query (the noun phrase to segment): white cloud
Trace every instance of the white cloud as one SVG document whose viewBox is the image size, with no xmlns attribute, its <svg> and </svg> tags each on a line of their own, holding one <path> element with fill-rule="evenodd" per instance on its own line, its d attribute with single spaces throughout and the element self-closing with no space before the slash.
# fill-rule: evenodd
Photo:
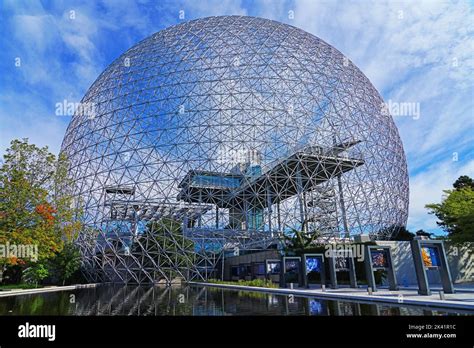
<svg viewBox="0 0 474 348">
<path fill-rule="evenodd" d="M 181 9 L 185 11 L 185 19 L 205 17 L 211 16 L 228 15 L 247 15 L 247 10 L 241 6 L 241 1 L 237 0 L 215 0 L 199 1 L 189 0 L 185 1 L 180 5 Z M 175 12 L 178 19 L 179 10 Z"/>
<path fill-rule="evenodd" d="M 438 229 L 436 222 L 436 217 L 428 214 L 428 211 L 425 207 L 426 204 L 442 202 L 443 194 L 442 190 L 452 189 L 452 185 L 457 178 L 462 174 L 474 177 L 474 159 L 466 162 L 443 161 L 432 166 L 426 170 L 414 176 L 410 180 L 410 211 L 408 223 L 408 227 L 413 231 L 420 229 L 424 229 L 432 232 Z"/>
<path fill-rule="evenodd" d="M 355 63 L 387 100 L 398 102 L 416 102 L 420 104 L 421 116 L 418 120 L 408 117 L 395 118 L 403 142 L 411 175 L 410 186 L 410 210 L 409 227 L 415 229 L 424 228 L 433 231 L 437 229 L 436 218 L 426 213 L 425 204 L 440 201 L 443 189 L 450 188 L 455 179 L 463 174 L 472 175 L 474 162 L 452 162 L 453 153 L 465 154 L 472 153 L 474 141 L 474 73 L 474 57 L 472 53 L 474 44 L 474 20 L 472 4 L 464 1 L 450 2 L 445 1 L 399 2 L 374 1 L 352 2 L 324 2 L 304 0 L 295 2 L 295 25 L 312 33 L 333 45 Z"/>
<path fill-rule="evenodd" d="M 2 125 L 0 128 L 0 148 L 2 151 L 10 146 L 10 140 L 17 139 L 28 138 L 30 142 L 42 147 L 47 145 L 53 153 L 59 153 L 60 147 L 68 119 L 65 117 L 54 116 L 42 103 L 31 103 L 29 98 L 25 98 L 20 94 L 10 94 L 0 96 L 0 102 L 2 106 L 0 109 L 0 120 L 2 120 Z"/>
<path fill-rule="evenodd" d="M 103 37 L 109 31 L 117 31 L 125 33 L 140 31 L 146 36 L 153 30 L 148 16 L 140 12 L 137 5 L 133 2 L 121 3 L 114 1 L 105 1 L 99 5 L 95 3 L 67 4 L 60 2 L 51 3 L 46 11 L 40 3 L 27 3 L 7 2 L 1 15 L 13 36 L 6 36 L 10 51 L 14 53 L 9 68 L 14 81 L 3 87 L 0 108 L 1 129 L 0 152 L 4 151 L 12 139 L 26 137 L 39 145 L 49 144 L 51 149 L 58 153 L 69 118 L 55 116 L 55 104 L 66 99 L 70 102 L 78 102 L 92 83 L 111 61 L 111 57 L 97 46 L 108 47 L 111 37 Z M 14 66 L 16 56 L 21 59 L 21 67 Z M 128 40 L 128 47 L 137 42 L 135 37 Z"/>
</svg>

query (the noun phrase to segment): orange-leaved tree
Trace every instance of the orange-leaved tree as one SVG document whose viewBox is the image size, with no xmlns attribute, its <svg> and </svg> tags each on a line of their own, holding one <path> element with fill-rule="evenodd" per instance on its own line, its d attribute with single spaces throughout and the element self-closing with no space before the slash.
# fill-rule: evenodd
<svg viewBox="0 0 474 348">
<path fill-rule="evenodd" d="M 80 210 L 73 208 L 73 199 L 67 192 L 69 181 L 67 174 L 67 159 L 63 156 L 56 158 L 46 147 L 40 148 L 33 144 L 29 144 L 27 139 L 12 141 L 4 156 L 4 160 L 0 170 L 0 245 L 4 254 L 0 254 L 0 283 L 4 272 L 8 266 L 19 265 L 25 265 L 46 260 L 53 257 L 62 250 L 64 243 L 72 240 L 81 227 L 77 217 Z M 32 247 L 33 254 L 19 255 L 18 251 L 27 247 Z"/>
</svg>

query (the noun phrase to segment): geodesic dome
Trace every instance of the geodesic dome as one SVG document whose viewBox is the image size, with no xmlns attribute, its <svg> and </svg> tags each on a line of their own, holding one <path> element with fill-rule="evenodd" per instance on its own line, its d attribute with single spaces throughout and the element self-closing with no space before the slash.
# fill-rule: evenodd
<svg viewBox="0 0 474 348">
<path fill-rule="evenodd" d="M 404 152 L 396 127 L 379 94 L 362 72 L 337 50 L 320 39 L 295 27 L 265 19 L 235 16 L 224 16 L 194 20 L 162 30 L 137 44 L 112 63 L 91 86 L 81 102 L 88 107 L 76 112 L 67 130 L 62 147 L 69 159 L 73 193 L 84 210 L 85 228 L 77 240 L 84 258 L 84 268 L 91 279 L 130 282 L 156 281 L 176 277 L 191 279 L 215 276 L 216 265 L 223 250 L 266 248 L 282 235 L 295 229 L 318 235 L 320 240 L 329 241 L 364 233 L 374 238 L 388 238 L 395 228 L 406 224 L 408 205 L 408 178 Z"/>
</svg>

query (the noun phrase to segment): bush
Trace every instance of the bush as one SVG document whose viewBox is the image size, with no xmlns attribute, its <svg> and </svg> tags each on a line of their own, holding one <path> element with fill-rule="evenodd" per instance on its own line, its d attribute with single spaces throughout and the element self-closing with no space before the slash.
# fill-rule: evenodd
<svg viewBox="0 0 474 348">
<path fill-rule="evenodd" d="M 45 278 L 49 275 L 49 272 L 47 268 L 41 263 L 36 263 L 31 266 L 25 269 L 24 273 L 23 271 L 23 275 L 24 281 L 28 284 L 33 284 L 36 286 Z"/>
<path fill-rule="evenodd" d="M 256 287 L 277 288 L 278 286 L 271 281 L 270 280 L 262 279 L 256 279 L 248 281 L 248 280 L 229 281 L 225 281 L 214 279 L 209 279 L 208 282 L 211 283 L 217 284 L 234 285 L 249 286 Z"/>
</svg>

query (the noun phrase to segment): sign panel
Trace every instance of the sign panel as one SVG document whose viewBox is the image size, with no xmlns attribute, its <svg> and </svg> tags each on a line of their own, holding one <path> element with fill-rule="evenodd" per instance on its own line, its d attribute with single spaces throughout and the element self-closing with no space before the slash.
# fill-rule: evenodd
<svg viewBox="0 0 474 348">
<path fill-rule="evenodd" d="M 280 273 L 281 262 L 279 261 L 267 261 L 267 274 L 272 275 L 279 275 Z"/>
<path fill-rule="evenodd" d="M 349 261 L 346 257 L 336 256 L 335 259 L 335 265 L 336 271 L 349 271 Z"/>
<path fill-rule="evenodd" d="M 285 279 L 284 279 L 286 284 L 291 283 L 299 283 L 300 281 L 301 274 L 300 265 L 301 267 L 301 262 L 299 258 L 285 258 L 284 267 L 286 268 L 284 269 L 285 275 Z"/>
<path fill-rule="evenodd" d="M 292 274 L 298 274 L 299 272 L 299 268 L 300 260 L 296 259 L 286 259 L 285 262 L 285 273 Z"/>
<path fill-rule="evenodd" d="M 425 246 L 421 248 L 423 264 L 426 268 L 437 268 L 440 266 L 440 262 L 437 247 Z"/>
<path fill-rule="evenodd" d="M 321 257 L 307 256 L 306 259 L 306 274 L 313 273 L 311 272 L 316 272 L 320 273 L 321 272 L 322 262 Z"/>
<path fill-rule="evenodd" d="M 387 250 L 379 249 L 371 249 L 370 251 L 370 255 L 373 269 L 385 269 L 389 267 L 388 264 L 388 259 Z"/>
</svg>

